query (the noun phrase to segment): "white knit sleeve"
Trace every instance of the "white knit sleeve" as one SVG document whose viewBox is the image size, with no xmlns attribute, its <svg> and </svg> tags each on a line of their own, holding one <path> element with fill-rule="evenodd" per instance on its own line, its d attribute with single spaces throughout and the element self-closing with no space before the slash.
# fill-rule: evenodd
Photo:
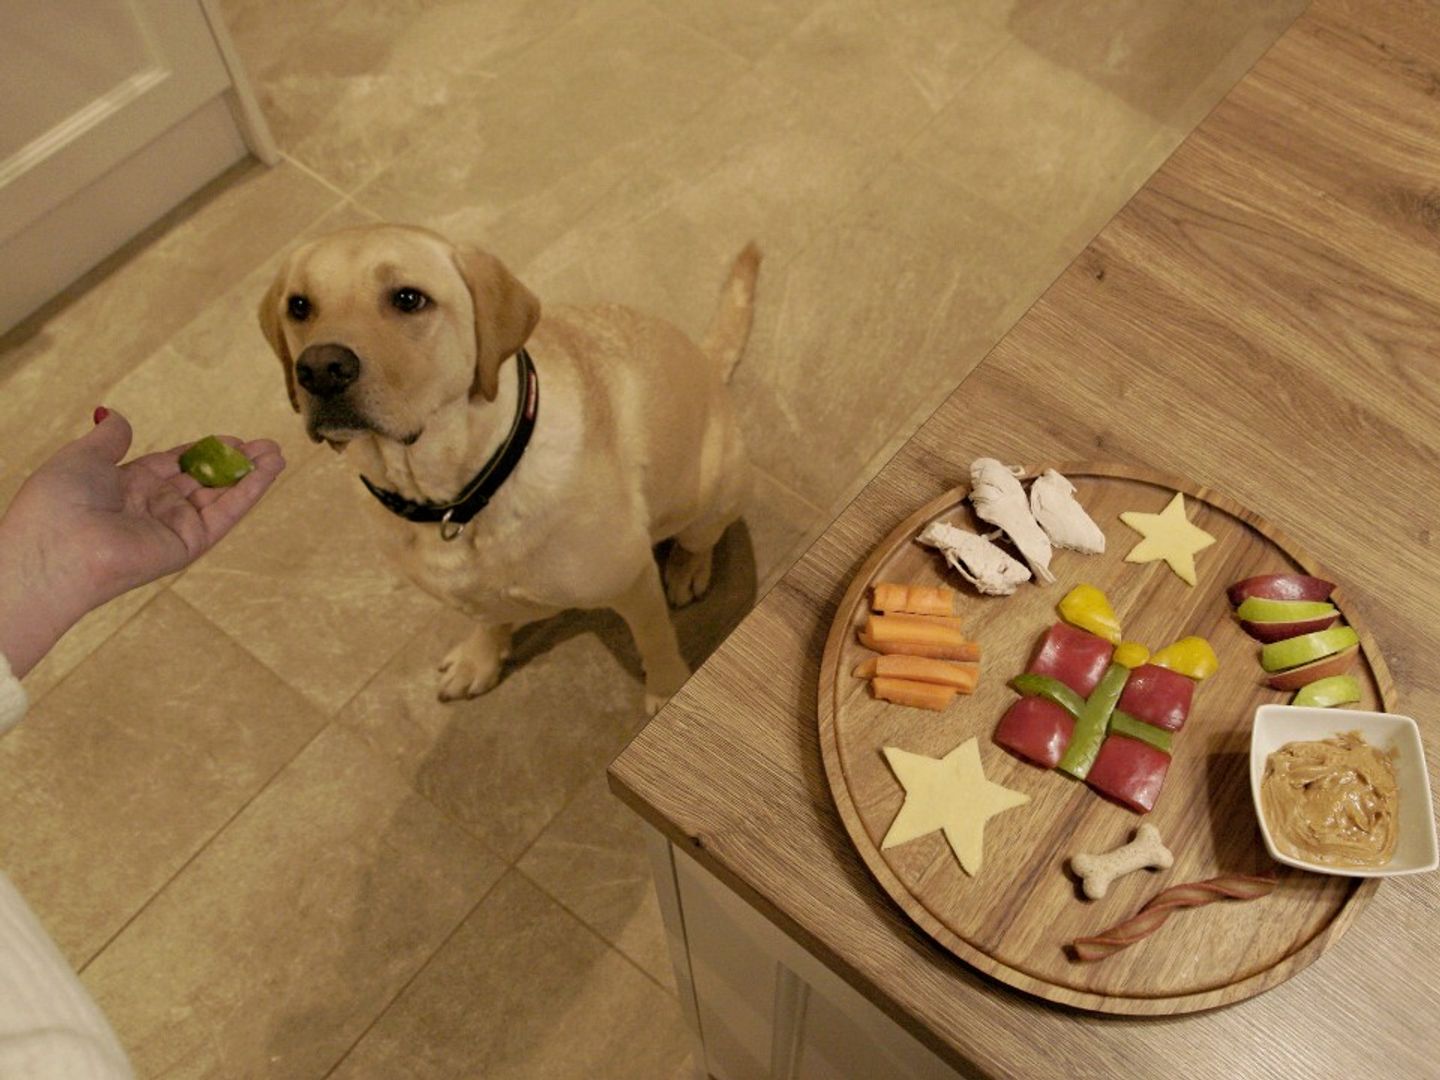
<svg viewBox="0 0 1440 1080">
<path fill-rule="evenodd" d="M 110 1024 L 5 874 L 0 873 L 0 1078 L 7 1080 L 134 1080 L 133 1070 Z"/>
<path fill-rule="evenodd" d="M 0 735 L 2 735 L 22 719 L 28 707 L 28 699 L 25 691 L 18 679 L 14 676 L 4 655 L 0 653 Z"/>
</svg>

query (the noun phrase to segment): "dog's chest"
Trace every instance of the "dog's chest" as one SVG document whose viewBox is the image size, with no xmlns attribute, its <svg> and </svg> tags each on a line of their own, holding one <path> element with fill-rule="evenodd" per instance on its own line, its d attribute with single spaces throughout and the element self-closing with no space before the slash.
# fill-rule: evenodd
<svg viewBox="0 0 1440 1080">
<path fill-rule="evenodd" d="M 536 584 L 527 580 L 526 567 L 528 563 L 526 545 L 514 539 L 463 534 L 453 541 L 442 541 L 434 529 L 403 526 L 397 532 L 389 552 L 406 576 L 427 592 L 476 616 L 500 621 L 518 619 L 550 607 L 539 595 Z"/>
</svg>

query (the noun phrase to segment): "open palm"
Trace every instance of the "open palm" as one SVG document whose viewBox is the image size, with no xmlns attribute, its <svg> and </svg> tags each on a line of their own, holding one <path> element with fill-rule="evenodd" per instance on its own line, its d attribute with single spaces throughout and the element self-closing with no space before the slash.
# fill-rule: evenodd
<svg viewBox="0 0 1440 1080">
<path fill-rule="evenodd" d="M 277 444 L 265 439 L 246 442 L 227 437 L 222 440 L 240 448 L 255 464 L 255 470 L 231 488 L 206 488 L 180 470 L 179 457 L 187 445 L 142 456 L 118 466 L 131 442 L 130 427 L 123 417 L 113 413 L 86 436 L 63 448 L 29 478 L 6 515 L 23 523 L 44 555 L 42 566 L 50 585 L 88 610 L 128 590 L 183 568 L 222 539 L 257 501 L 285 466 Z"/>
</svg>

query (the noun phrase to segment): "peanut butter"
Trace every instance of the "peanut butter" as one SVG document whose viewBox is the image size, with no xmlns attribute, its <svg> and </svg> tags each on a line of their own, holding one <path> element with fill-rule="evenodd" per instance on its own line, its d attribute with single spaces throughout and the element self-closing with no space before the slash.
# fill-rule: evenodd
<svg viewBox="0 0 1440 1080">
<path fill-rule="evenodd" d="M 1338 868 L 1370 868 L 1384 865 L 1391 859 L 1397 842 L 1398 791 L 1392 757 L 1367 744 L 1356 731 L 1319 741 L 1288 743 L 1268 756 L 1261 788 L 1262 812 L 1277 850 L 1289 856 Z"/>
</svg>

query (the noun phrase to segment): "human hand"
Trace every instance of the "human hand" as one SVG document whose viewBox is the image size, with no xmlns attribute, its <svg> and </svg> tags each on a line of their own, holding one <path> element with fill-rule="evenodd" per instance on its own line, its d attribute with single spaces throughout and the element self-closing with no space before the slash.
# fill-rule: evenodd
<svg viewBox="0 0 1440 1080">
<path fill-rule="evenodd" d="M 286 464 L 277 445 L 269 440 L 223 440 L 239 447 L 256 464 L 253 472 L 229 488 L 206 488 L 180 470 L 178 458 L 187 446 L 149 454 L 119 466 L 133 439 L 129 423 L 117 413 L 108 413 L 84 436 L 63 447 L 28 478 L 0 520 L 0 647 L 17 675 L 24 675 L 83 614 L 128 590 L 184 568 L 219 541 L 250 510 Z"/>
</svg>

